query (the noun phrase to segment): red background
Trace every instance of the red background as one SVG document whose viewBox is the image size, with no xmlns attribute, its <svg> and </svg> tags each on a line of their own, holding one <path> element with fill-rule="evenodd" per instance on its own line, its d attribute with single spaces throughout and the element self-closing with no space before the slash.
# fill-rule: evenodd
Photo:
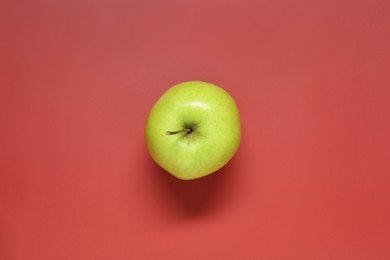
<svg viewBox="0 0 390 260">
<path fill-rule="evenodd" d="M 33 1 L 1 1 L 0 7 L 0 256 L 2 260 L 35 259 L 390 259 L 390 47 L 390 2 L 385 0 L 290 1 L 284 0 L 238 1 L 140 1 L 37 0 Z M 205 178 L 188 182 L 177 180 L 156 166 L 148 154 L 144 143 L 143 130 L 149 110 L 162 93 L 173 84 L 189 80 L 202 80 L 219 84 L 235 98 L 242 116 L 243 141 L 238 153 L 228 165 L 217 173 Z"/>
</svg>

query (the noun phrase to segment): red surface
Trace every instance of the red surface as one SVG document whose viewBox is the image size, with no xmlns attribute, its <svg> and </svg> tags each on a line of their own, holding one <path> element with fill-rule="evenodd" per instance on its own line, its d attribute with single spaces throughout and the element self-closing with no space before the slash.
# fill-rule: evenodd
<svg viewBox="0 0 390 260">
<path fill-rule="evenodd" d="M 1 1 L 0 6 L 0 255 L 1 260 L 36 259 L 344 259 L 390 259 L 390 14 L 390 2 L 385 0 L 341 1 L 217 1 L 105 1 L 42 0 L 38 1 Z M 231 163 L 214 175 L 196 181 L 186 182 L 175 179 L 156 166 L 147 152 L 143 138 L 143 129 L 150 107 L 168 87 L 186 80 L 203 80 L 218 84 L 230 92 L 237 102 L 242 115 L 243 141 L 240 150 Z"/>
</svg>

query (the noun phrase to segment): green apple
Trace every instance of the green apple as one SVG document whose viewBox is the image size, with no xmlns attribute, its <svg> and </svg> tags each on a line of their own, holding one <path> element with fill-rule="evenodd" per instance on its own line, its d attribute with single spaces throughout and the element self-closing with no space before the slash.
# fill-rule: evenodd
<svg viewBox="0 0 390 260">
<path fill-rule="evenodd" d="M 158 165 L 179 179 L 188 180 L 199 178 L 215 172 L 227 163 L 235 154 L 240 144 L 241 136 L 240 115 L 234 100 L 225 90 L 213 84 L 199 81 L 189 81 L 173 86 L 164 93 L 153 107 L 147 120 L 145 131 L 145 137 L 148 149 L 152 157 Z"/>
</svg>

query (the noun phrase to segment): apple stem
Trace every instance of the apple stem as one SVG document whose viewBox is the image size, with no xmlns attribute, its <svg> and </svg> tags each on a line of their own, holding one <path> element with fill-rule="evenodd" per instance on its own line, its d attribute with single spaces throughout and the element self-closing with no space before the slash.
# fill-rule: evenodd
<svg viewBox="0 0 390 260">
<path fill-rule="evenodd" d="M 192 132 L 192 130 L 187 128 L 186 129 L 182 129 L 177 131 L 166 131 L 166 135 L 170 135 L 177 134 L 183 132 L 187 132 L 188 134 Z"/>
</svg>

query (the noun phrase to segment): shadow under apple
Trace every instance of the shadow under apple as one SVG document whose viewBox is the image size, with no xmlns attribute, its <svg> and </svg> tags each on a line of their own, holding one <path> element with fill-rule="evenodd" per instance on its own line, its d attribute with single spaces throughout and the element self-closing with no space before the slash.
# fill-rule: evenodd
<svg viewBox="0 0 390 260">
<path fill-rule="evenodd" d="M 235 181 L 237 169 L 235 157 L 225 166 L 216 172 L 207 176 L 193 180 L 180 180 L 173 176 L 157 165 L 146 151 L 145 156 L 149 158 L 144 161 L 151 183 L 148 183 L 160 192 L 155 196 L 162 196 L 165 201 L 163 203 L 171 204 L 170 207 L 171 213 L 178 214 L 182 217 L 187 218 L 192 218 L 212 214 L 223 206 L 231 196 L 230 192 L 233 190 L 229 188 L 233 186 Z"/>
</svg>

